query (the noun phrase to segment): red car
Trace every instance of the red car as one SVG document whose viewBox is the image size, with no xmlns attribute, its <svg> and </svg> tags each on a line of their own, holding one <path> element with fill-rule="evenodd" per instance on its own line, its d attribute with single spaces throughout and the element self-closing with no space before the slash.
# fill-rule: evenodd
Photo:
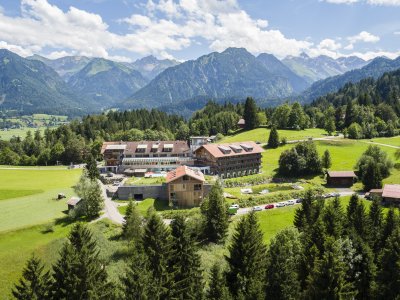
<svg viewBox="0 0 400 300">
<path fill-rule="evenodd" d="M 274 208 L 274 204 L 269 204 L 265 206 L 265 209 L 273 209 Z"/>
</svg>

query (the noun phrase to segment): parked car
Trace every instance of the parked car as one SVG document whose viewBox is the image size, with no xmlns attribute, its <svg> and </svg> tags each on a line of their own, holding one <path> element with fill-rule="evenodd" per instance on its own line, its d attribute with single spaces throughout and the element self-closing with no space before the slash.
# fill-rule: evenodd
<svg viewBox="0 0 400 300">
<path fill-rule="evenodd" d="M 287 203 L 287 205 L 294 205 L 296 202 L 296 200 L 288 200 Z"/>
<path fill-rule="evenodd" d="M 256 206 L 251 209 L 254 211 L 262 211 L 263 210 L 261 206 Z"/>
<path fill-rule="evenodd" d="M 327 193 L 329 194 L 325 194 L 324 197 L 325 198 L 329 198 L 334 197 L 335 193 Z"/>
<path fill-rule="evenodd" d="M 229 208 L 237 208 L 238 210 L 239 206 L 238 204 L 232 204 L 232 206 L 231 204 Z"/>
<path fill-rule="evenodd" d="M 113 177 L 113 173 L 109 172 L 109 174 L 108 172 L 106 176 L 109 177 Z"/>
<path fill-rule="evenodd" d="M 114 184 L 113 182 L 113 186 L 119 186 L 121 184 L 119 182 L 115 182 Z"/>
<path fill-rule="evenodd" d="M 296 198 L 296 203 L 302 203 L 303 199 L 302 198 L 298 198 L 297 200 Z"/>
<path fill-rule="evenodd" d="M 278 202 L 276 205 L 276 207 L 285 207 L 286 205 L 286 203 L 284 202 Z"/>
<path fill-rule="evenodd" d="M 244 194 L 252 194 L 253 192 L 254 191 L 250 188 L 243 188 L 245 189 L 241 189 L 241 193 Z"/>
<path fill-rule="evenodd" d="M 263 190 L 258 193 L 262 195 L 269 193 L 269 190 L 267 189 L 263 189 Z"/>
<path fill-rule="evenodd" d="M 275 207 L 274 204 L 267 204 L 265 207 L 265 209 L 273 209 Z"/>
<path fill-rule="evenodd" d="M 340 193 L 336 193 L 338 192 L 334 193 L 333 192 L 333 197 L 340 197 Z"/>
</svg>

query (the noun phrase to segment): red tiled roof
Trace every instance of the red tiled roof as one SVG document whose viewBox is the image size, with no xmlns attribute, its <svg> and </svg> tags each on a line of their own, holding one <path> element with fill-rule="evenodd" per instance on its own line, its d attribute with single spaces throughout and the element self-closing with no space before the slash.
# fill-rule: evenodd
<svg viewBox="0 0 400 300">
<path fill-rule="evenodd" d="M 332 178 L 333 177 L 337 178 L 344 177 L 344 178 L 349 177 L 356 177 L 354 171 L 328 171 L 328 176 Z"/>
<path fill-rule="evenodd" d="M 167 173 L 166 180 L 167 184 L 168 183 L 177 179 L 185 175 L 204 182 L 205 180 L 203 173 L 198 170 L 195 170 L 190 168 L 186 166 L 181 166 L 176 169 Z"/>
<path fill-rule="evenodd" d="M 261 153 L 265 151 L 258 145 L 255 142 L 249 141 L 246 142 L 227 143 L 223 144 L 207 144 L 202 146 L 198 149 L 194 152 L 196 152 L 203 148 L 207 150 L 211 155 L 217 158 L 223 157 L 238 156 L 243 155 Z M 236 152 L 229 146 L 233 146 L 233 148 L 239 147 L 244 150 L 240 152 Z M 224 153 L 221 151 L 221 147 L 222 149 L 229 148 L 231 151 L 228 153 Z M 246 151 L 246 149 L 244 149 L 249 147 L 253 149 L 251 150 Z"/>
<path fill-rule="evenodd" d="M 387 198 L 395 198 L 400 199 L 400 184 L 386 184 L 383 189 L 382 197 Z"/>
</svg>

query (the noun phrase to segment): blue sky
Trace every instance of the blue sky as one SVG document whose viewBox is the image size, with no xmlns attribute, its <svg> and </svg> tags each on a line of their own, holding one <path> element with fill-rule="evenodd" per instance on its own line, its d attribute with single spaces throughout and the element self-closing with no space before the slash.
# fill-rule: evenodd
<svg viewBox="0 0 400 300">
<path fill-rule="evenodd" d="M 151 54 L 161 58 L 174 58 L 180 60 L 193 59 L 213 51 L 222 51 L 228 47 L 244 47 L 254 54 L 271 53 L 280 58 L 290 55 L 298 56 L 302 51 L 312 56 L 325 55 L 335 57 L 354 55 L 367 59 L 383 55 L 393 58 L 400 55 L 400 0 L 223 0 L 20 0 L 0 0 L 0 48 L 6 48 L 26 57 L 35 53 L 54 58 L 69 55 L 95 56 L 124 61 L 130 61 Z"/>
</svg>

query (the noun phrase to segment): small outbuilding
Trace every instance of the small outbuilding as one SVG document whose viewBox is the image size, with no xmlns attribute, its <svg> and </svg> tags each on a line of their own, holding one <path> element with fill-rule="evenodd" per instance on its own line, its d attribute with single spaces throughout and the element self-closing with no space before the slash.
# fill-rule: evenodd
<svg viewBox="0 0 400 300">
<path fill-rule="evenodd" d="M 242 117 L 241 120 L 240 118 L 237 124 L 238 127 L 242 129 L 245 128 L 245 121 Z"/>
<path fill-rule="evenodd" d="M 327 184 L 330 186 L 344 186 L 348 187 L 353 185 L 357 178 L 357 177 L 354 172 L 355 171 L 328 171 L 327 176 Z"/>
<path fill-rule="evenodd" d="M 67 202 L 68 207 L 68 211 L 69 211 L 77 207 L 79 204 L 81 200 L 81 198 L 77 197 L 71 197 Z"/>
<path fill-rule="evenodd" d="M 399 205 L 400 203 L 400 184 L 386 184 L 383 189 L 382 195 L 382 199 L 384 203 L 389 204 L 394 204 Z"/>
</svg>

